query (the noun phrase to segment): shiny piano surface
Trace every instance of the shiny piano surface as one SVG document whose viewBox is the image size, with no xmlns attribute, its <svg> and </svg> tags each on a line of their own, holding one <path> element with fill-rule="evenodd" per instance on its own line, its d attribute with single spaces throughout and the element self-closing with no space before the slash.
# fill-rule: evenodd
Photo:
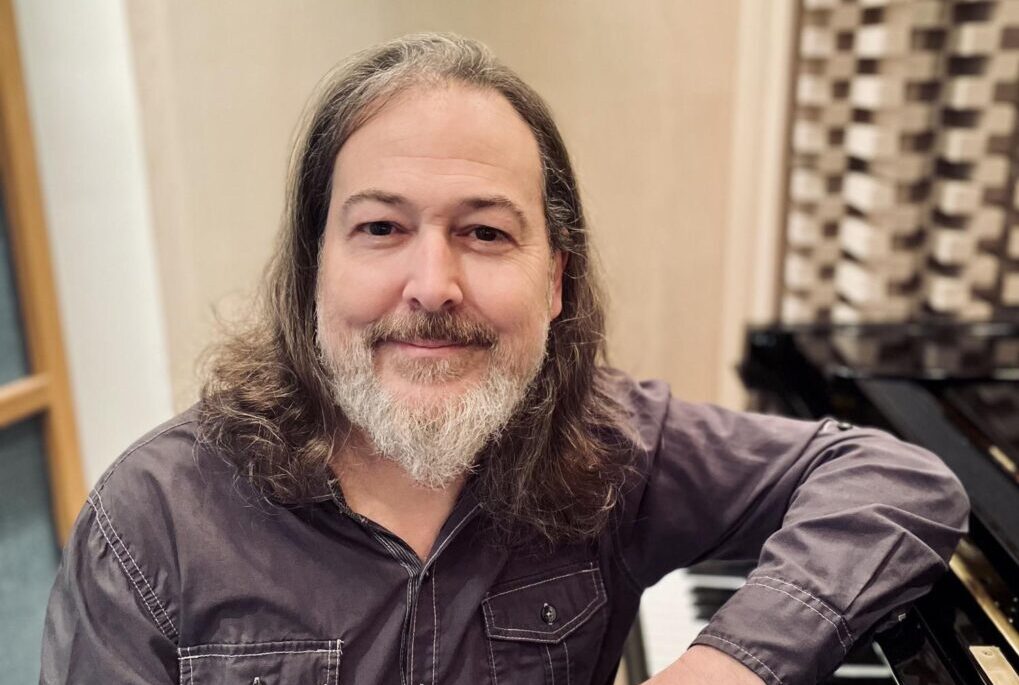
<svg viewBox="0 0 1019 685">
<path fill-rule="evenodd" d="M 937 453 L 964 483 L 972 502 L 971 531 L 952 560 L 951 569 L 931 592 L 880 630 L 874 640 L 895 681 L 902 685 L 949 684 L 1019 685 L 1019 468 L 1019 323 L 977 324 L 916 324 L 753 328 L 748 331 L 740 375 L 752 396 L 752 409 L 804 418 L 834 417 L 859 424 L 880 427 Z M 855 682 L 893 682 L 886 678 Z"/>
</svg>

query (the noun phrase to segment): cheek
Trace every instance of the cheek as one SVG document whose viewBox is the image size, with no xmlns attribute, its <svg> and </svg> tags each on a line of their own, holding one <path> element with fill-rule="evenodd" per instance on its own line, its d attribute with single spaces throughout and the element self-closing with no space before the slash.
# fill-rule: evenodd
<svg viewBox="0 0 1019 685">
<path fill-rule="evenodd" d="M 511 269 L 487 268 L 471 274 L 472 304 L 489 322 L 502 332 L 511 334 L 516 333 L 524 334 L 531 333 L 549 320 L 549 286 L 547 272 L 534 269 Z"/>
<path fill-rule="evenodd" d="M 332 325 L 364 326 L 375 321 L 392 306 L 393 292 L 399 290 L 386 281 L 384 270 L 373 268 L 363 262 L 343 259 L 343 255 L 324 250 L 318 285 L 318 305 L 321 310 L 319 315 Z"/>
</svg>

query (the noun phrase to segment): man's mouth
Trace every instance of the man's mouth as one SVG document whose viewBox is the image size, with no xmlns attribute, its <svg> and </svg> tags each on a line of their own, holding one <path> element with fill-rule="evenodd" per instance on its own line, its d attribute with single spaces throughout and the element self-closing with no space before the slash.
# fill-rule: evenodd
<svg viewBox="0 0 1019 685">
<path fill-rule="evenodd" d="M 475 350 L 482 349 L 484 345 L 445 339 L 399 339 L 393 338 L 381 341 L 378 346 L 382 348 L 388 347 L 408 356 L 422 358 L 441 358 L 453 356 Z"/>
<path fill-rule="evenodd" d="M 466 346 L 466 344 L 448 340 L 414 339 L 409 340 L 398 340 L 394 341 L 405 345 L 409 345 L 417 347 L 433 349 L 447 347 L 461 347 Z"/>
</svg>

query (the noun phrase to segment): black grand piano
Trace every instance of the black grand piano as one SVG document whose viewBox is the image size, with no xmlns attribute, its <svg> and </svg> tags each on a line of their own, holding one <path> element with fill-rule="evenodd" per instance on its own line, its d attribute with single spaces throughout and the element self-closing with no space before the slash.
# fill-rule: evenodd
<svg viewBox="0 0 1019 685">
<path fill-rule="evenodd" d="M 922 324 L 773 326 L 749 328 L 739 374 L 751 394 L 751 409 L 809 419 L 831 416 L 854 423 L 882 428 L 940 455 L 967 488 L 972 504 L 970 531 L 952 560 L 951 569 L 928 594 L 875 635 L 858 645 L 828 683 L 832 685 L 1019 685 L 1019 323 L 926 323 Z M 732 593 L 725 583 L 696 581 L 745 576 L 751 564 L 705 564 L 691 569 L 693 604 L 698 615 L 706 620 Z M 632 682 L 639 682 L 643 660 L 638 626 L 627 648 Z"/>
</svg>

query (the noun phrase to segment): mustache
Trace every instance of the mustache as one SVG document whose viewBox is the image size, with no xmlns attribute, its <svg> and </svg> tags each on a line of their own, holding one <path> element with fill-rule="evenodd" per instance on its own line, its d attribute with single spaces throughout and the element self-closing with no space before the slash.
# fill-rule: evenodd
<svg viewBox="0 0 1019 685">
<path fill-rule="evenodd" d="M 462 316 L 446 312 L 428 313 L 429 312 L 388 315 L 369 325 L 364 332 L 366 342 L 372 346 L 380 342 L 416 340 L 440 340 L 462 345 L 492 346 L 497 342 L 498 336 L 494 329 L 487 325 Z"/>
</svg>

